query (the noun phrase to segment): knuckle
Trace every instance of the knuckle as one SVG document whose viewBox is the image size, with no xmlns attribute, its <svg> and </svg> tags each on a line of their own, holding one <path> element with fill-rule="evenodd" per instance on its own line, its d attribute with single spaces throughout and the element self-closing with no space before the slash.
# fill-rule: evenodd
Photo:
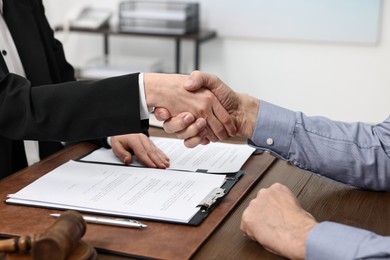
<svg viewBox="0 0 390 260">
<path fill-rule="evenodd" d="M 206 107 L 201 106 L 198 110 L 199 116 L 200 117 L 205 118 L 207 121 L 208 115 Z"/>
<path fill-rule="evenodd" d="M 266 193 L 266 189 L 264 188 L 263 188 L 259 190 L 258 195 L 259 196 L 264 195 Z"/>
<path fill-rule="evenodd" d="M 209 91 L 205 92 L 205 99 L 209 105 L 211 103 L 214 101 L 215 97 L 213 93 Z"/>
<path fill-rule="evenodd" d="M 277 189 L 282 189 L 283 185 L 279 183 L 275 183 L 270 187 Z"/>
<path fill-rule="evenodd" d="M 230 116 L 229 115 L 229 114 L 225 116 L 223 116 L 221 120 L 224 125 L 226 125 L 232 123 L 232 120 Z"/>
</svg>

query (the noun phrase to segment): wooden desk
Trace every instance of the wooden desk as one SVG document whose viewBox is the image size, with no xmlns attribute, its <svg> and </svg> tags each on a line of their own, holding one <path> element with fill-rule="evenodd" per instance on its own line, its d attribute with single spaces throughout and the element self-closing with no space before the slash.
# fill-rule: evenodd
<svg viewBox="0 0 390 260">
<path fill-rule="evenodd" d="M 368 229 L 383 235 L 390 235 L 390 213 L 390 192 L 373 192 L 357 189 L 301 170 L 281 160 L 277 160 L 247 194 L 222 223 L 193 255 L 192 259 L 282 259 L 268 252 L 261 246 L 243 236 L 239 228 L 241 216 L 251 199 L 255 197 L 260 188 L 267 187 L 276 182 L 286 185 L 297 195 L 304 208 L 320 221 L 328 220 Z M 59 153 L 53 156 L 44 164 L 38 164 L 16 174 L 23 174 L 25 170 L 47 171 L 51 168 L 61 164 L 76 156 L 90 151 L 95 146 L 83 143 L 70 148 L 64 153 Z M 111 260 L 118 259 L 130 259 L 125 257 L 100 253 L 99 259 Z M 31 175 L 29 179 L 24 180 L 26 185 L 37 176 Z M 152 130 L 150 134 L 159 133 L 159 131 Z M 15 221 L 14 225 L 22 225 Z"/>
<path fill-rule="evenodd" d="M 259 189 L 269 186 L 276 182 L 281 183 L 289 187 L 298 198 L 304 208 L 309 212 L 319 221 L 323 221 L 328 220 L 363 228 L 376 232 L 383 235 L 390 235 L 390 196 L 390 192 L 373 192 L 357 189 L 320 176 L 315 175 L 301 170 L 284 161 L 278 160 L 268 171 L 262 179 L 225 221 L 223 225 L 218 228 L 203 247 L 195 254 L 194 259 L 282 259 L 270 253 L 256 243 L 242 236 L 239 230 L 240 218 L 244 209 L 247 207 L 251 199 L 255 197 Z"/>
</svg>

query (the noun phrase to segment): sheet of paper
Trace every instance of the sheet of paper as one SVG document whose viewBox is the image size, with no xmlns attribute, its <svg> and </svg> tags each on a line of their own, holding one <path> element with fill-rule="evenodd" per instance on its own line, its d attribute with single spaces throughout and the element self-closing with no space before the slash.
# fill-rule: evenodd
<svg viewBox="0 0 390 260">
<path fill-rule="evenodd" d="M 199 209 L 197 205 L 215 188 L 221 186 L 225 180 L 225 175 L 175 171 L 110 165 L 69 161 L 35 181 L 18 192 L 9 196 L 8 202 L 28 205 L 43 206 L 65 209 L 77 209 L 82 211 L 103 213 L 123 216 L 162 220 L 186 223 L 194 216 Z"/>
<path fill-rule="evenodd" d="M 221 173 L 236 172 L 240 170 L 242 166 L 254 151 L 256 149 L 246 144 L 212 143 L 205 145 L 199 145 L 194 148 L 189 148 L 185 147 L 183 141 L 178 139 L 157 137 L 149 137 L 170 159 L 170 165 L 169 169 L 176 170 L 194 171 L 201 170 L 207 170 L 207 172 Z M 118 164 L 122 164 L 122 162 L 114 155 L 110 149 L 101 148 L 81 159 L 82 161 L 111 163 Z M 135 159 L 132 166 L 142 166 L 136 158 Z"/>
</svg>

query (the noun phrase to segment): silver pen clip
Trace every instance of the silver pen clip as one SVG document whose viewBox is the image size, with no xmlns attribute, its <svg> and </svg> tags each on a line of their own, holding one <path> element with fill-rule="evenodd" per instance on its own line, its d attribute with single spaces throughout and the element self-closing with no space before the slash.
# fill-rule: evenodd
<svg viewBox="0 0 390 260">
<path fill-rule="evenodd" d="M 131 223 L 137 224 L 141 224 L 142 223 L 136 220 L 123 218 L 115 218 L 115 220 L 121 221 L 125 221 Z"/>
</svg>

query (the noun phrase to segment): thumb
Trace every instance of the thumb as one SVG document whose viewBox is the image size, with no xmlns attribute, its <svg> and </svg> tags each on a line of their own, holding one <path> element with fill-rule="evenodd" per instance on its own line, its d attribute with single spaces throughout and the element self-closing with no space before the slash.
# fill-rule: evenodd
<svg viewBox="0 0 390 260">
<path fill-rule="evenodd" d="M 127 152 L 122 153 L 120 156 L 121 161 L 125 164 L 127 165 L 131 163 L 132 163 L 133 159 L 131 153 L 126 151 Z"/>
<path fill-rule="evenodd" d="M 205 87 L 211 89 L 208 83 L 209 75 L 200 71 L 193 71 L 190 75 L 186 82 L 184 84 L 184 88 L 189 91 L 195 91 L 203 87 Z"/>
</svg>

